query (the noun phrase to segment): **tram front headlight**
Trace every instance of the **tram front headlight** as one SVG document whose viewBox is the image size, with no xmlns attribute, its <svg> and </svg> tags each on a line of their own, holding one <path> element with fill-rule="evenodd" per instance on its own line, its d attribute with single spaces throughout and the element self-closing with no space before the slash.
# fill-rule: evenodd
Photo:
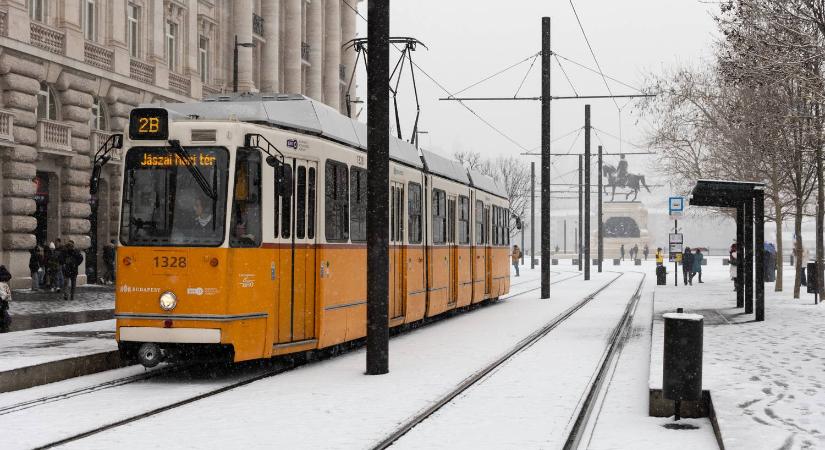
<svg viewBox="0 0 825 450">
<path fill-rule="evenodd" d="M 159 303 L 161 308 L 166 311 L 170 311 L 176 307 L 177 301 L 176 297 L 174 293 L 170 291 L 165 291 L 167 292 L 162 293 L 159 299 Z"/>
</svg>

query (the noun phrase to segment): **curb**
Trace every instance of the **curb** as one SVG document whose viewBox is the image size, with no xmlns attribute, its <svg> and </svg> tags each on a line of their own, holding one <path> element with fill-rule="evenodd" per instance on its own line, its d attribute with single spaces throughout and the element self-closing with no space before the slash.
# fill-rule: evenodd
<svg viewBox="0 0 825 450">
<path fill-rule="evenodd" d="M 118 350 L 81 356 L 0 372 L 0 393 L 15 391 L 82 376 L 119 368 L 126 366 L 121 362 Z"/>
<path fill-rule="evenodd" d="M 102 310 L 73 311 L 46 313 L 15 315 L 11 315 L 12 321 L 9 331 L 13 332 L 75 324 L 114 319 L 114 309 L 104 309 Z"/>
</svg>

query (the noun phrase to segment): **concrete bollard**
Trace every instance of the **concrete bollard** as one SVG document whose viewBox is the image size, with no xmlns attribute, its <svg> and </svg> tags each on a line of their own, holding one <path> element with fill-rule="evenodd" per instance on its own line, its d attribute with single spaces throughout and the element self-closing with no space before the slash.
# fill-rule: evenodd
<svg viewBox="0 0 825 450">
<path fill-rule="evenodd" d="M 552 259 L 551 260 L 551 265 L 557 265 L 559 264 L 559 260 L 554 258 Z"/>
<path fill-rule="evenodd" d="M 634 265 L 639 266 L 643 265 L 642 264 L 642 260 L 640 259 L 635 259 L 634 261 Z"/>
<path fill-rule="evenodd" d="M 702 363 L 703 329 L 703 316 L 696 314 L 685 314 L 680 307 L 676 313 L 667 313 L 663 315 L 665 323 L 664 330 L 663 387 L 662 393 L 664 398 L 675 401 L 674 415 L 676 420 L 680 419 L 681 402 L 685 400 L 690 401 L 702 401 Z"/>
<path fill-rule="evenodd" d="M 621 261 L 620 259 L 616 258 L 614 258 L 613 261 L 613 265 L 616 266 L 620 265 Z"/>
</svg>

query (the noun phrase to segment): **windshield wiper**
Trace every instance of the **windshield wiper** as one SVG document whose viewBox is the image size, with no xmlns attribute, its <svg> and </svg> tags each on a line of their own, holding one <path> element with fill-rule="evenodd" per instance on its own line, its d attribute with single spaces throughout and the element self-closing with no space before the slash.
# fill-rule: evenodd
<svg viewBox="0 0 825 450">
<path fill-rule="evenodd" d="M 193 164 L 188 153 L 180 144 L 179 140 L 169 140 L 170 148 L 166 150 L 174 154 L 183 160 L 184 167 L 186 166 L 190 173 L 206 195 L 215 202 L 217 199 L 217 190 L 210 186 L 207 180 L 198 167 Z"/>
</svg>

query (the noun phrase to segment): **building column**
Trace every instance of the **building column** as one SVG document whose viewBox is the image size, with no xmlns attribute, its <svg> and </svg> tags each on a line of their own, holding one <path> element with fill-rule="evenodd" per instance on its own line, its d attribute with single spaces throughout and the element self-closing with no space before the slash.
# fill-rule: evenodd
<svg viewBox="0 0 825 450">
<path fill-rule="evenodd" d="M 252 0 L 236 0 L 234 3 L 233 19 L 234 23 L 233 40 L 236 35 L 238 43 L 248 43 L 252 42 L 252 23 L 253 9 Z M 244 92 L 254 90 L 254 84 L 252 80 L 252 65 L 253 49 L 249 47 L 238 47 L 238 88 L 239 92 Z"/>
<path fill-rule="evenodd" d="M 279 53 L 280 39 L 280 0 L 270 0 L 262 2 L 261 7 L 261 11 L 264 22 L 264 37 L 267 41 L 262 50 L 262 63 L 261 84 L 260 89 L 264 92 L 278 92 L 279 88 L 280 52 Z"/>
<path fill-rule="evenodd" d="M 285 21 L 286 27 L 284 35 L 284 53 L 283 57 L 284 71 L 284 89 L 285 93 L 295 94 L 302 92 L 302 65 L 301 55 L 302 33 L 302 21 L 301 0 L 283 0 L 285 3 Z"/>
<path fill-rule="evenodd" d="M 323 4 L 319 1 L 313 1 L 307 5 L 307 42 L 310 46 L 309 61 L 309 65 L 307 75 L 307 85 L 305 94 L 312 99 L 319 101 L 323 101 L 323 56 L 325 51 L 324 44 L 324 35 Z"/>
<path fill-rule="evenodd" d="M 324 97 L 323 101 L 328 105 L 338 110 L 340 109 L 340 81 L 339 70 L 341 62 L 341 15 L 340 0 L 326 0 L 325 21 L 325 27 L 326 33 L 324 55 L 324 78 L 323 82 Z"/>
<path fill-rule="evenodd" d="M 343 35 L 341 45 L 345 45 L 349 41 L 356 37 L 356 23 L 357 17 L 356 12 L 348 7 L 344 6 L 341 11 Z M 351 100 L 355 100 L 356 95 L 355 90 L 356 87 L 354 82 L 350 83 L 350 79 L 357 55 L 354 49 L 352 47 L 345 49 L 340 49 L 343 53 L 342 61 L 345 66 L 345 82 L 350 86 L 348 91 Z M 357 2 L 352 2 L 351 5 L 357 9 Z M 346 104 L 342 113 L 346 114 Z M 343 102 L 347 99 L 340 99 Z"/>
</svg>

